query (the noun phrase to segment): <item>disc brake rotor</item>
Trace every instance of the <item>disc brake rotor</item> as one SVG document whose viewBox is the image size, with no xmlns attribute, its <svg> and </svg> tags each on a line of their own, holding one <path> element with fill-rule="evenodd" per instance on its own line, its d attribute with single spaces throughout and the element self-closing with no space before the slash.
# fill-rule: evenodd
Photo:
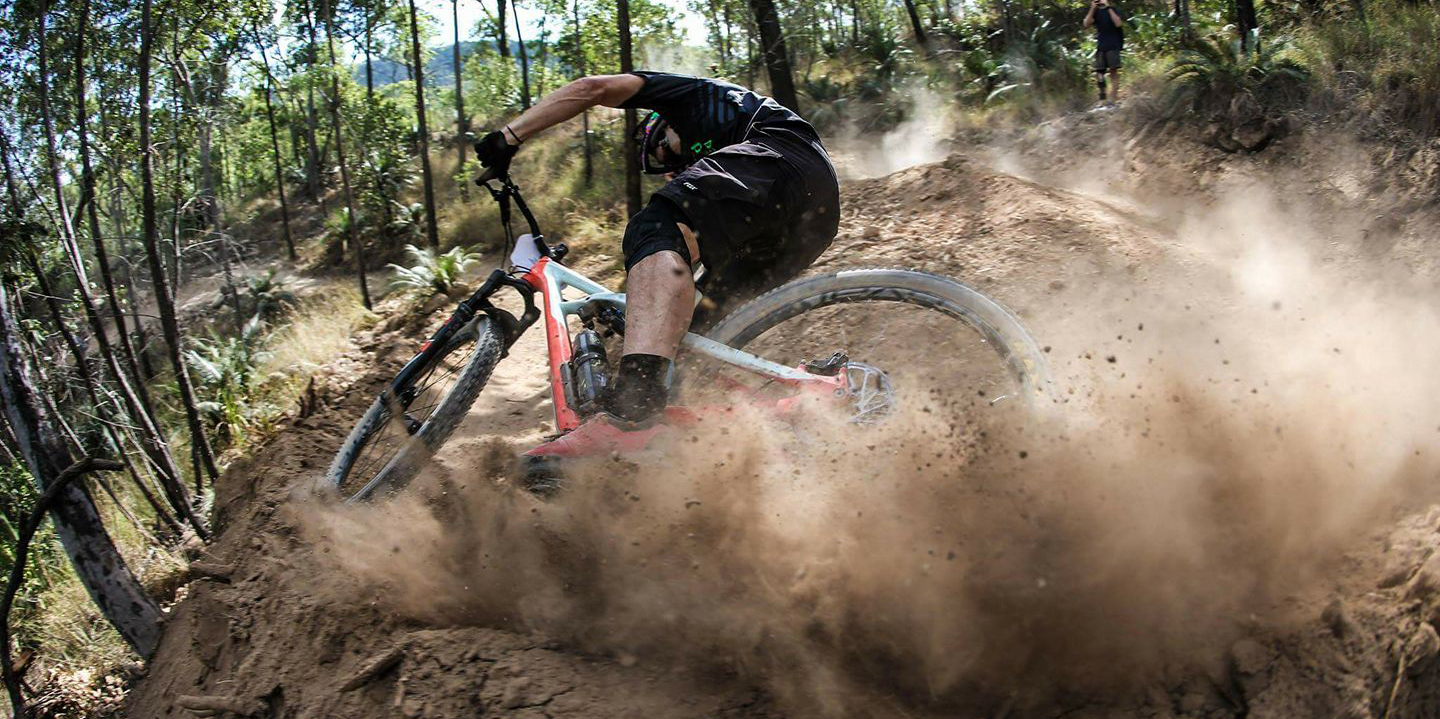
<svg viewBox="0 0 1440 719">
<path fill-rule="evenodd" d="M 854 413 L 849 420 L 856 424 L 871 424 L 882 420 L 894 413 L 897 403 L 896 393 L 888 376 L 879 368 L 863 363 L 851 361 L 844 365 L 846 381 Z"/>
</svg>

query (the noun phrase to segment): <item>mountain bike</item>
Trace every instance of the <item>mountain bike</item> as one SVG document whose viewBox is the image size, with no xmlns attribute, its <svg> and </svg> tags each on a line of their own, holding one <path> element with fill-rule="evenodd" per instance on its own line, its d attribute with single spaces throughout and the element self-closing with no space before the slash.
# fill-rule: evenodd
<svg viewBox="0 0 1440 719">
<path fill-rule="evenodd" d="M 907 387 L 919 400 L 970 412 L 1008 403 L 1032 403 L 1045 396 L 1049 382 L 1044 353 L 1014 314 L 973 288 L 949 278 L 920 271 L 893 269 L 854 269 L 798 279 L 747 301 L 702 334 L 688 333 L 680 343 L 689 374 L 703 377 L 702 390 L 720 390 L 726 398 L 783 415 L 808 399 L 834 406 L 858 426 L 887 420 L 902 402 Z M 452 434 L 507 351 L 524 332 L 543 317 L 555 427 L 560 434 L 575 428 L 596 411 L 610 379 L 606 337 L 624 337 L 626 299 L 563 263 L 569 251 L 564 243 L 547 243 L 518 186 L 508 176 L 481 183 L 498 203 L 511 269 L 496 269 L 454 312 L 377 396 L 343 443 L 321 483 L 322 490 L 353 503 L 405 486 Z M 519 316 L 494 304 L 502 291 L 518 295 Z M 529 231 L 515 238 L 511 204 L 522 214 Z M 667 418 L 693 417 L 682 404 L 667 409 Z"/>
</svg>

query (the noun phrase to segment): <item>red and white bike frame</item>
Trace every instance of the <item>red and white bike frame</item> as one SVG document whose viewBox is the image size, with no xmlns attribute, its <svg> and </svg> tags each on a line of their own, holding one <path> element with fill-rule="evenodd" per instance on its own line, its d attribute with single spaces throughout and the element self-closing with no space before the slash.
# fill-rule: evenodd
<svg viewBox="0 0 1440 719">
<path fill-rule="evenodd" d="M 557 432 L 566 432 L 580 425 L 582 419 L 570 404 L 565 385 L 565 368 L 573 357 L 569 317 L 580 313 L 581 308 L 610 306 L 623 311 L 625 307 L 625 295 L 614 292 L 546 256 L 535 257 L 521 249 L 528 237 L 522 237 L 512 261 L 517 267 L 528 267 L 521 279 L 541 295 L 549 362 L 549 369 Z M 700 354 L 792 387 L 842 396 L 849 393 L 844 369 L 832 376 L 820 375 L 772 362 L 693 333 L 687 333 L 680 344 L 686 351 Z M 789 407 L 789 400 L 769 403 L 782 412 Z M 567 300 L 567 289 L 579 295 Z"/>
</svg>

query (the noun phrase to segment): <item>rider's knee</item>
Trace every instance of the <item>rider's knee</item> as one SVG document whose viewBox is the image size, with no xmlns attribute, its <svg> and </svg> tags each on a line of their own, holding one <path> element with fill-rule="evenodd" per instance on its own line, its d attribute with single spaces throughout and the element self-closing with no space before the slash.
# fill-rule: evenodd
<svg viewBox="0 0 1440 719">
<path fill-rule="evenodd" d="M 694 258 L 680 225 L 689 221 L 682 211 L 667 199 L 655 197 L 631 219 L 625 231 L 622 243 L 622 248 L 627 272 L 640 261 L 658 252 L 672 251 L 677 253 L 687 265 L 693 264 Z"/>
</svg>

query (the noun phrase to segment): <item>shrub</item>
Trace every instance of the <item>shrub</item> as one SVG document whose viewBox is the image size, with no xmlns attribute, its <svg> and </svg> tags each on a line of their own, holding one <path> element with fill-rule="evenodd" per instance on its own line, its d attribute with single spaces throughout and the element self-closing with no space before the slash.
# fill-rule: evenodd
<svg viewBox="0 0 1440 719">
<path fill-rule="evenodd" d="M 1303 96 L 1309 76 L 1307 69 L 1284 54 L 1288 46 L 1283 40 L 1265 44 L 1250 52 L 1243 52 L 1236 43 L 1219 37 L 1191 43 L 1166 73 L 1171 89 L 1168 102 L 1172 118 L 1193 111 L 1209 122 L 1209 140 L 1222 149 L 1259 151 L 1284 132 L 1285 124 L 1278 114 Z"/>
<path fill-rule="evenodd" d="M 390 282 L 393 288 L 428 290 L 434 293 L 447 293 L 459 280 L 465 270 L 480 260 L 481 256 L 462 247 L 456 247 L 438 256 L 428 249 L 423 249 L 407 243 L 405 250 L 413 265 L 407 268 L 393 263 L 389 265 L 398 275 Z"/>
<path fill-rule="evenodd" d="M 265 355 L 259 348 L 261 318 L 257 315 L 247 322 L 239 336 L 224 338 L 198 339 L 194 341 L 194 347 L 185 351 L 186 362 L 194 372 L 198 392 L 203 399 L 196 405 L 224 437 L 233 441 L 242 439 L 251 422 L 251 401 L 256 370 Z"/>
<path fill-rule="evenodd" d="M 286 288 L 287 280 L 277 276 L 276 270 L 271 269 L 263 274 L 251 275 L 245 278 L 246 292 L 247 298 L 252 307 L 252 315 L 266 322 L 271 321 L 292 309 L 298 302 L 298 297 Z"/>
</svg>

